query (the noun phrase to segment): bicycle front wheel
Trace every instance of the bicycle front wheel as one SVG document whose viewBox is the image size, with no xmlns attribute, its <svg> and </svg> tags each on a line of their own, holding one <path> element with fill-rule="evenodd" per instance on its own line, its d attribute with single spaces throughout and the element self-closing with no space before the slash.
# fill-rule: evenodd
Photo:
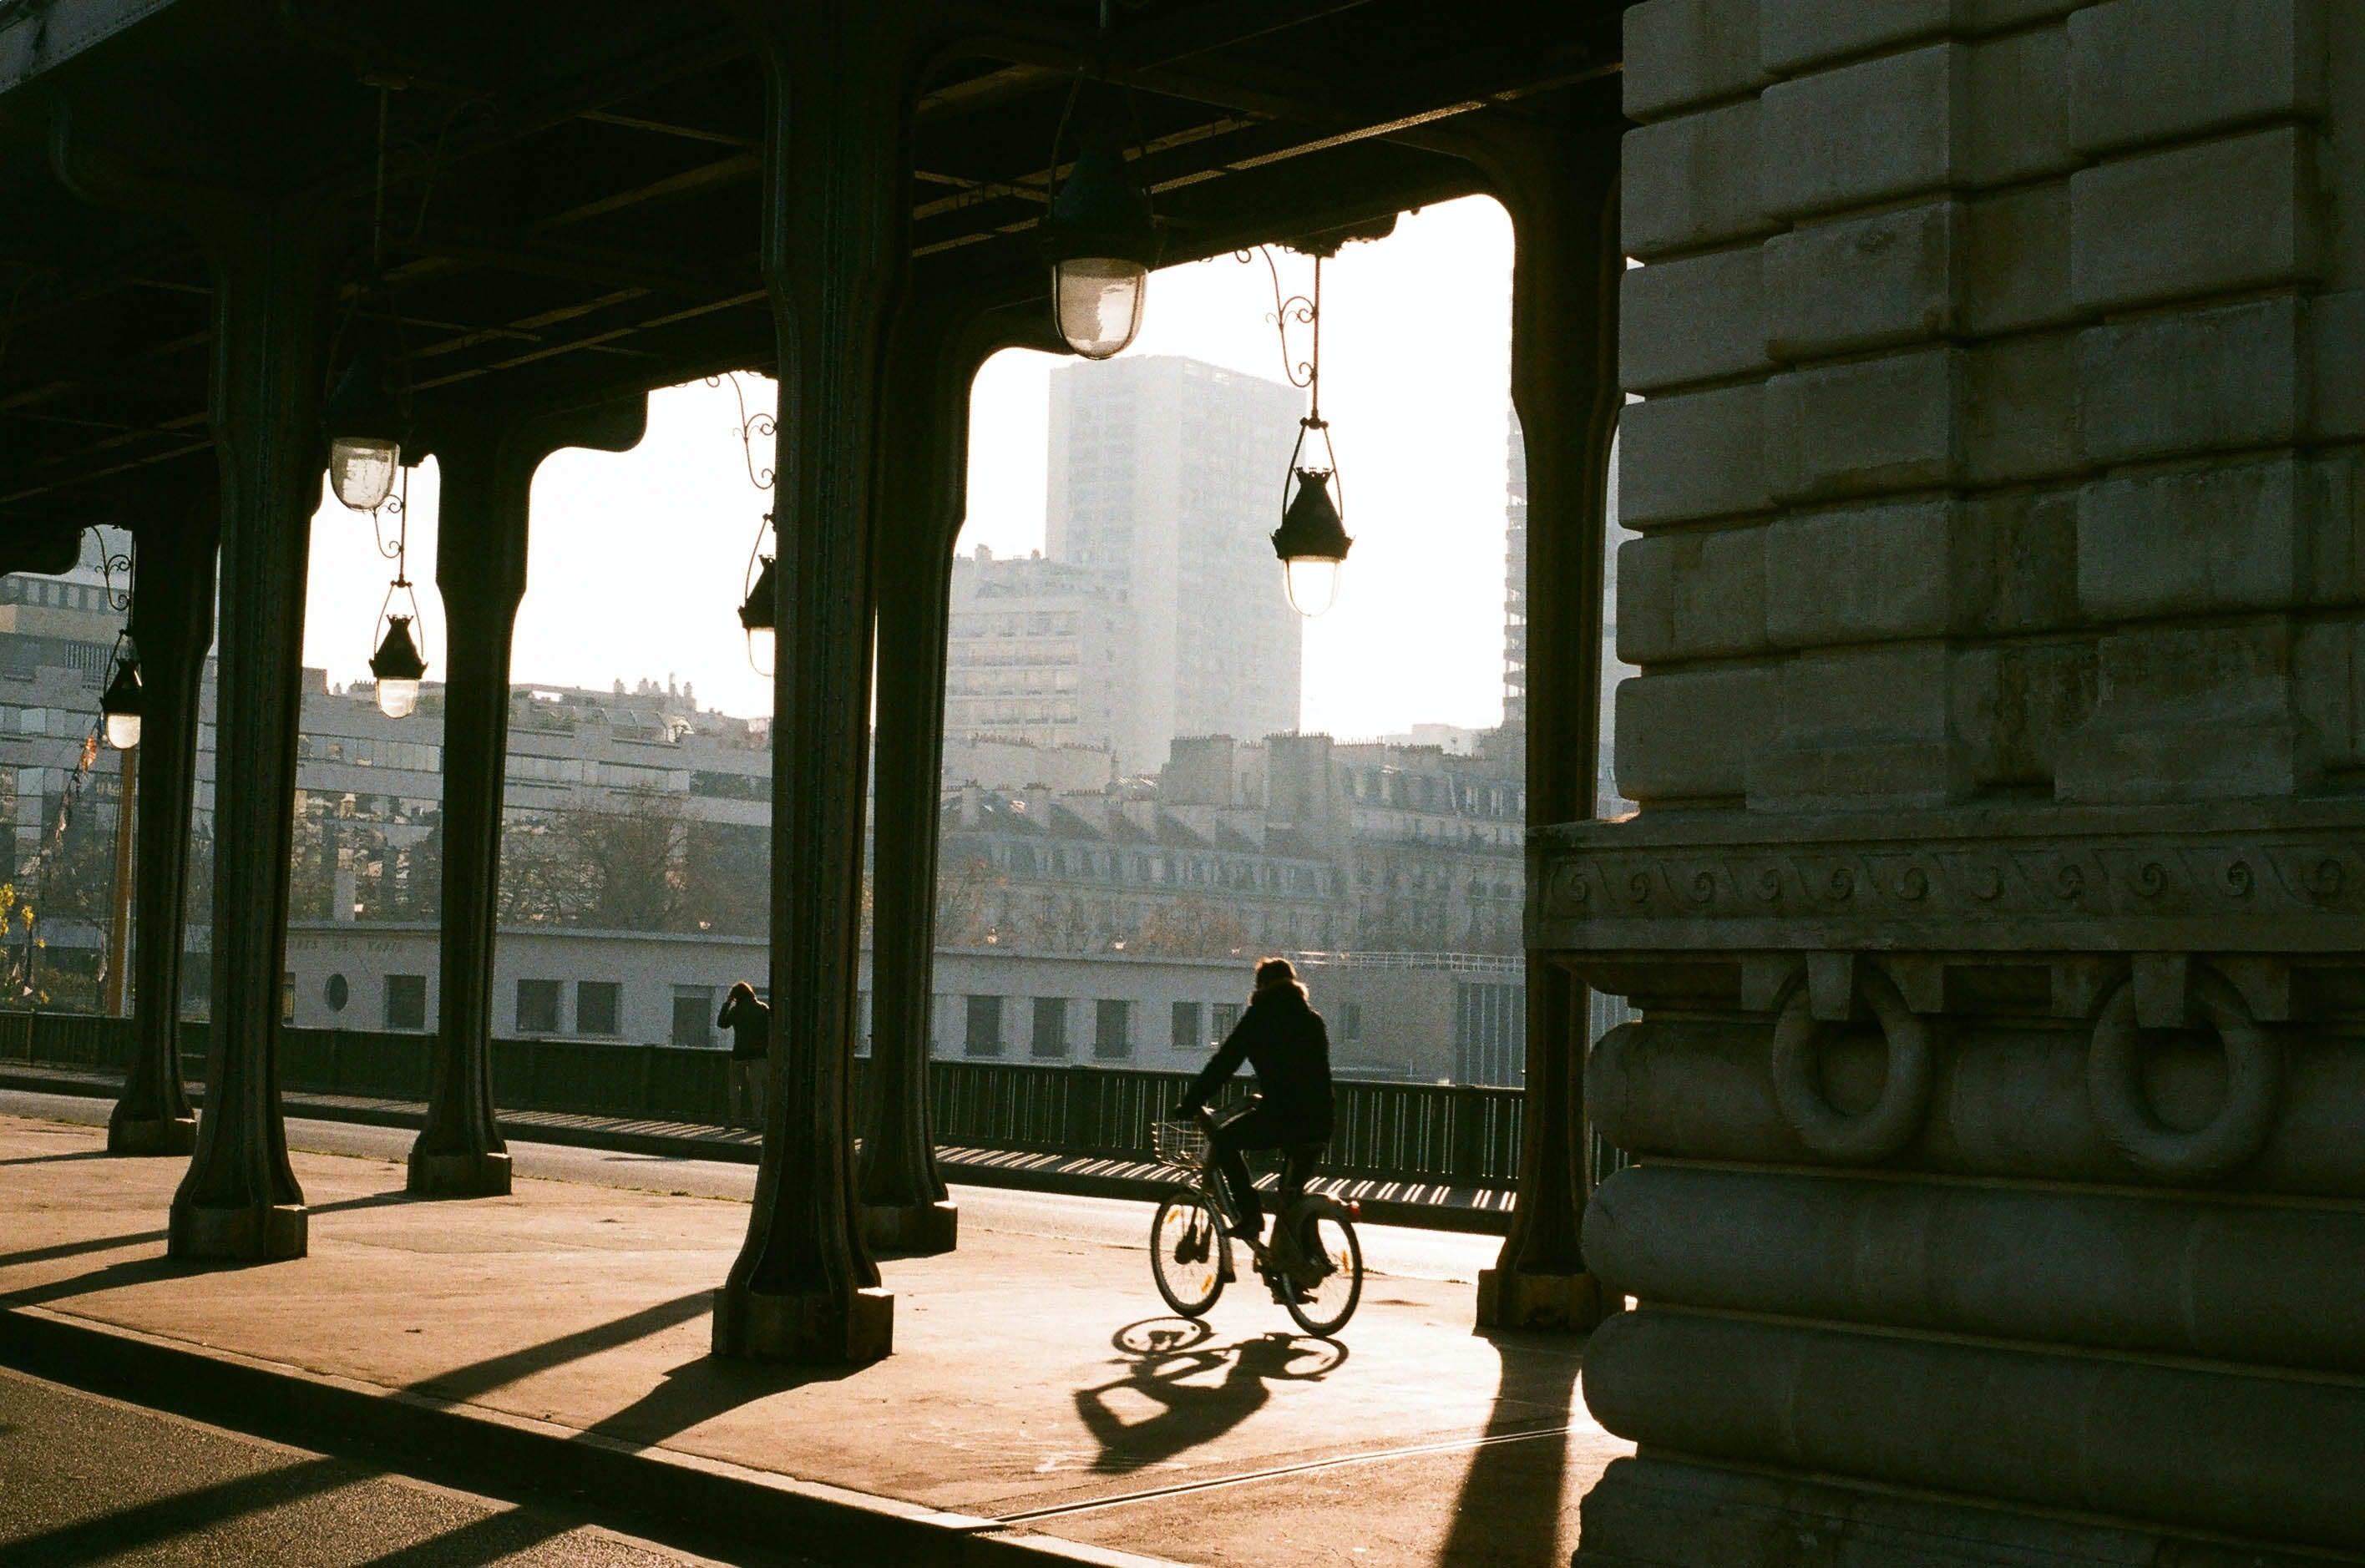
<svg viewBox="0 0 2365 1568">
<path fill-rule="evenodd" d="M 1213 1307 L 1222 1290 L 1227 1271 L 1228 1240 L 1215 1212 L 1197 1191 L 1173 1193 L 1160 1204 L 1152 1220 L 1150 1241 L 1154 1281 L 1162 1297 L 1177 1314 L 1196 1319 Z"/>
<path fill-rule="evenodd" d="M 1311 1213 L 1298 1222 L 1297 1239 L 1300 1250 L 1318 1278 L 1309 1280 L 1302 1273 L 1294 1275 L 1283 1303 L 1291 1316 L 1307 1334 L 1328 1338 L 1345 1326 L 1358 1305 L 1365 1274 L 1359 1239 L 1351 1223 L 1339 1211 Z"/>
</svg>

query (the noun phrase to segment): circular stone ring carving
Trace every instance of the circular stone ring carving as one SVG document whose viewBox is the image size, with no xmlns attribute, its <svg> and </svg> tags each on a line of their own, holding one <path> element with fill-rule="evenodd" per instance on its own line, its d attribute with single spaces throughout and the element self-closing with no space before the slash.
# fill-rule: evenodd
<svg viewBox="0 0 2365 1568">
<path fill-rule="evenodd" d="M 2086 1072 L 2090 1106 L 2107 1140 L 2138 1167 L 2158 1177 L 2205 1182 L 2226 1176 L 2253 1161 L 2263 1148 L 2281 1105 L 2284 1072 L 2283 1053 L 2254 1019 L 2235 987 L 2214 974 L 2196 969 L 2191 979 L 2191 999 L 2217 1035 L 2225 1058 L 2225 1095 L 2216 1114 L 2205 1126 L 2190 1129 L 2172 1128 L 2159 1118 L 2145 1089 L 2133 981 L 2123 981 L 2104 1004 L 2095 1023 Z"/>
<path fill-rule="evenodd" d="M 1911 1013 L 1888 976 L 1867 967 L 1860 969 L 1855 992 L 1869 1007 L 1882 1030 L 1887 1051 L 1886 1080 L 1877 1102 L 1863 1114 L 1849 1114 L 1833 1106 L 1821 1088 L 1816 1049 L 1821 1025 L 1811 1016 L 1807 985 L 1802 982 L 1793 988 L 1778 1016 L 1772 1047 L 1773 1084 L 1777 1103 L 1788 1125 L 1811 1149 L 1832 1159 L 1865 1163 L 1895 1155 L 1919 1133 L 1932 1100 L 1934 1068 L 1929 1025 Z"/>
</svg>

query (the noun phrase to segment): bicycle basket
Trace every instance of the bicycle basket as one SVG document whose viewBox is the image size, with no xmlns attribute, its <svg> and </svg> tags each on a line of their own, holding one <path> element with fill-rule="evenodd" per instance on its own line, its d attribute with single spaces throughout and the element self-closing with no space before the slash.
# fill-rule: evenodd
<svg viewBox="0 0 2365 1568">
<path fill-rule="evenodd" d="M 1152 1126 L 1152 1147 L 1155 1157 L 1160 1163 L 1182 1170 L 1194 1172 L 1204 1169 L 1206 1163 L 1209 1141 L 1204 1129 L 1196 1121 L 1180 1122 L 1160 1120 Z"/>
</svg>

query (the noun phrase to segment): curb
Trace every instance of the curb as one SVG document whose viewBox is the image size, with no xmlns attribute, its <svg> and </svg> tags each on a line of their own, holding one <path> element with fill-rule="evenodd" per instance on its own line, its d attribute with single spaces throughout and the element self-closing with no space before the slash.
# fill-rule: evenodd
<svg viewBox="0 0 2365 1568">
<path fill-rule="evenodd" d="M 644 1447 L 569 1428 L 215 1350 L 195 1349 L 136 1331 L 83 1321 L 36 1305 L 0 1310 L 0 1361 L 20 1372 L 265 1439 L 382 1463 L 420 1478 L 539 1506 L 693 1551 L 725 1538 L 734 1546 L 793 1551 L 829 1561 L 972 1568 L 1048 1563 L 1070 1568 L 1178 1568 L 1172 1562 L 1026 1531 L 996 1521 L 663 1449 Z"/>
<path fill-rule="evenodd" d="M 1067 1157 L 984 1152 L 950 1156 L 939 1149 L 939 1170 L 947 1183 L 1154 1202 L 1172 1189 L 1171 1181 L 1091 1169 L 1125 1165 L 1117 1159 L 1078 1157 L 1086 1169 L 1066 1171 L 1040 1162 Z M 541 1121 L 529 1113 L 510 1113 L 500 1118 L 504 1136 L 525 1141 L 648 1155 L 756 1165 L 761 1147 L 753 1142 L 720 1141 L 612 1127 L 583 1127 Z M 1374 1224 L 1466 1234 L 1502 1236 L 1508 1234 L 1512 1211 L 1369 1197 L 1357 1198 L 1362 1218 Z M 319 1100 L 296 1091 L 282 1092 L 283 1113 L 319 1120 L 415 1130 L 423 1124 L 422 1113 Z M 98 1085 L 95 1075 L 46 1074 L 39 1069 L 12 1064 L 0 1069 L 0 1089 L 89 1096 Z M 191 1090 L 192 1103 L 202 1103 L 202 1092 Z"/>
</svg>

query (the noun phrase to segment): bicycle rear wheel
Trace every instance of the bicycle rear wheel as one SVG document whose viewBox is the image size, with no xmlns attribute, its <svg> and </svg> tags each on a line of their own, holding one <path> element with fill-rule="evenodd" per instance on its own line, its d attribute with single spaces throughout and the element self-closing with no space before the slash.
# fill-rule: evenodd
<svg viewBox="0 0 2365 1568">
<path fill-rule="evenodd" d="M 1180 1315 L 1196 1319 L 1211 1308 L 1222 1292 L 1229 1243 L 1218 1219 L 1201 1193 L 1179 1192 L 1162 1201 L 1153 1217 L 1150 1238 L 1153 1276 L 1161 1297 Z"/>
<path fill-rule="evenodd" d="M 1359 1304 L 1365 1271 L 1359 1239 L 1351 1223 L 1337 1209 L 1326 1209 L 1306 1215 L 1296 1222 L 1296 1239 L 1302 1254 L 1320 1275 L 1309 1282 L 1302 1274 L 1294 1276 L 1283 1303 L 1292 1318 L 1308 1334 L 1328 1337 L 1345 1326 Z"/>
</svg>

